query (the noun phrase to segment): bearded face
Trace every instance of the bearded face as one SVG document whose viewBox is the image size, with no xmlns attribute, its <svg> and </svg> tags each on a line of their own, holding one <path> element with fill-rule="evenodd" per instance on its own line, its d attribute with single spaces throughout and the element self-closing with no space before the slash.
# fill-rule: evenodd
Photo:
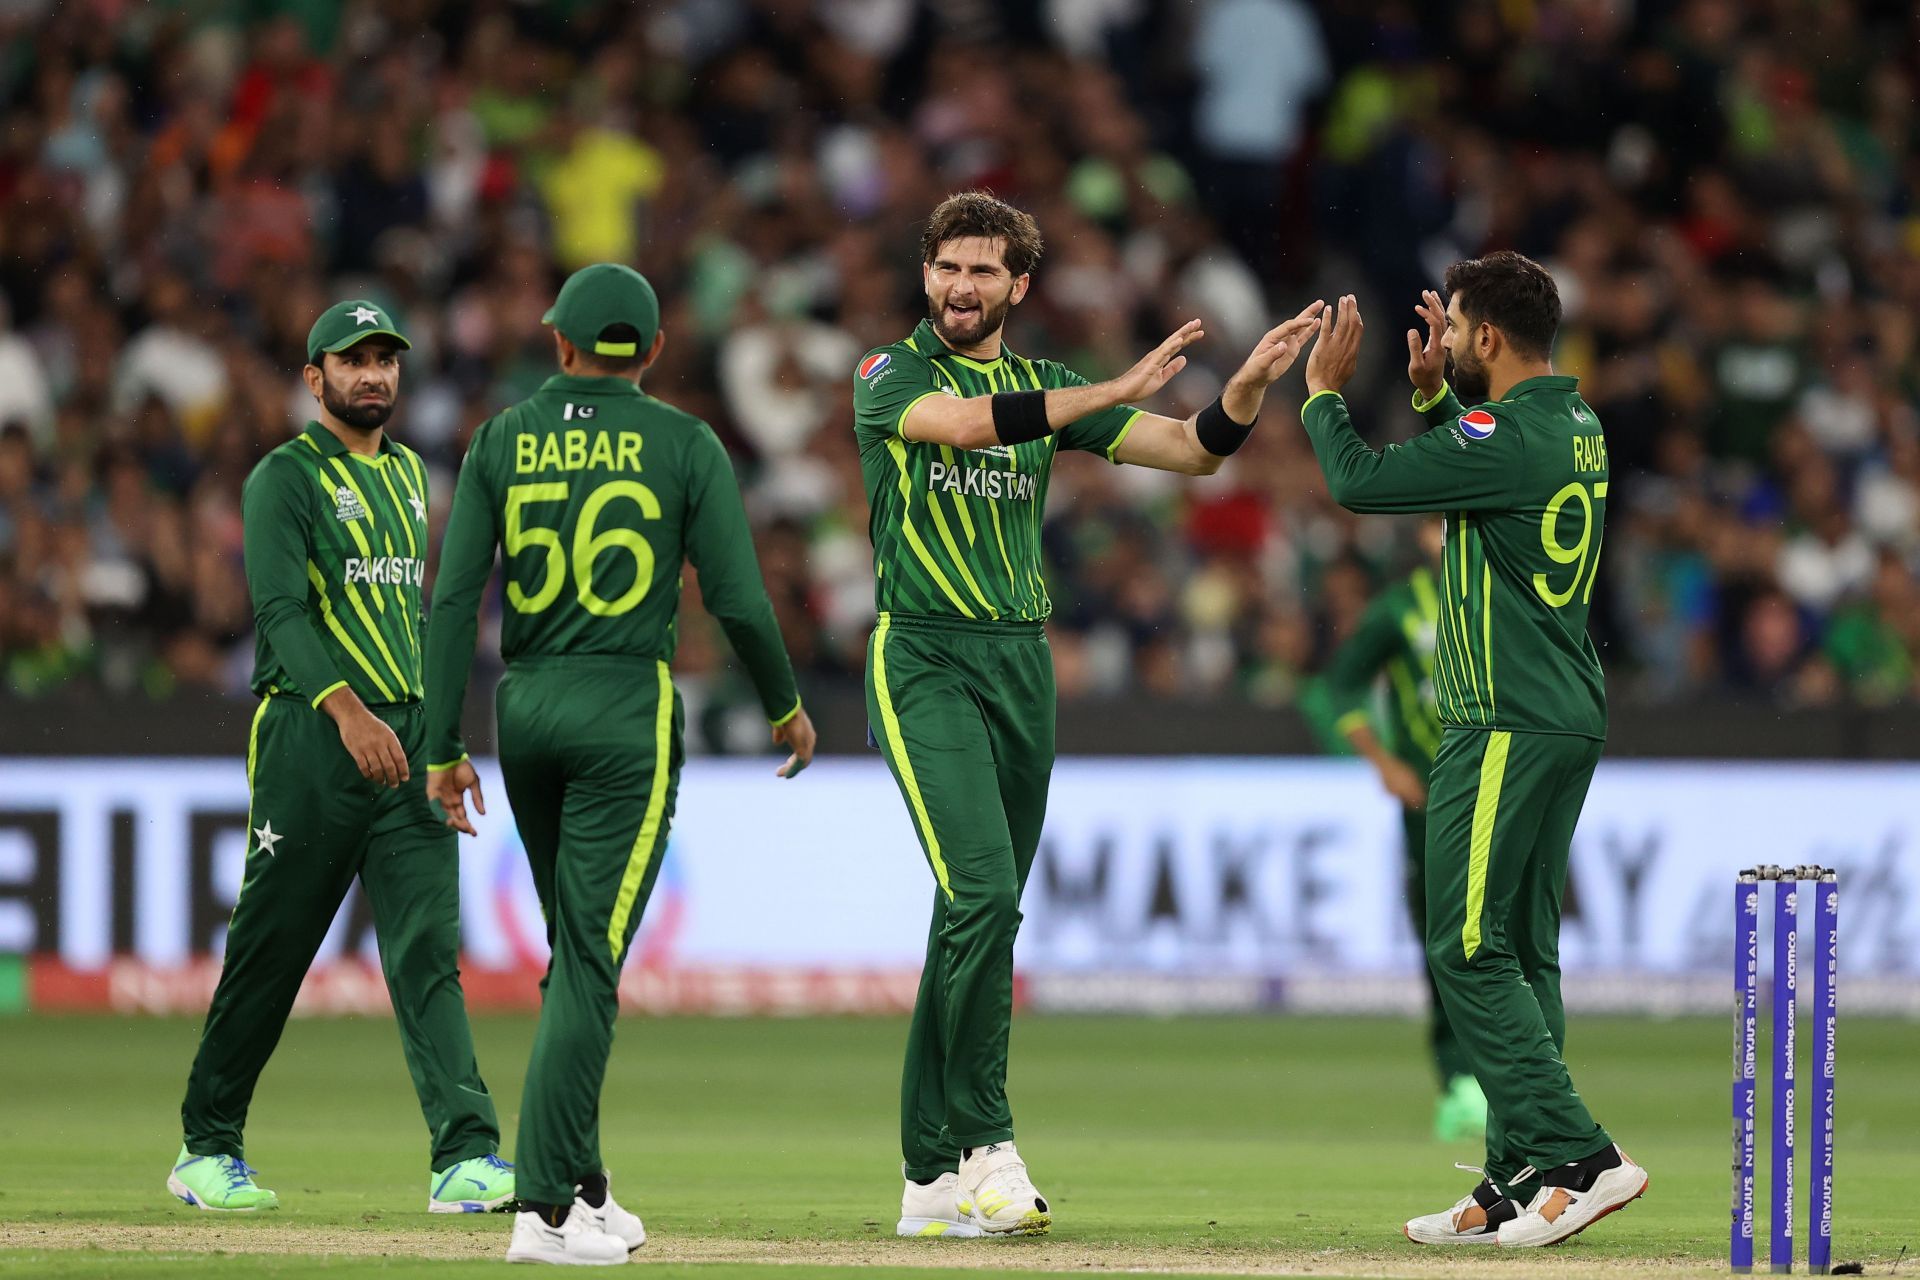
<svg viewBox="0 0 1920 1280">
<path fill-rule="evenodd" d="M 343 424 L 359 430 L 370 431 L 380 428 L 390 419 L 396 405 L 399 374 L 398 350 L 390 344 L 369 340 L 342 352 L 322 356 L 320 399 L 325 410 Z"/>
<path fill-rule="evenodd" d="M 962 237 L 940 245 L 923 273 L 930 322 L 943 342 L 959 351 L 974 349 L 995 339 L 1005 323 L 1010 308 L 1024 296 L 1027 276 L 1013 276 L 1005 264 L 1006 243 L 1000 238 Z"/>
<path fill-rule="evenodd" d="M 1470 406 L 1485 402 L 1490 393 L 1490 378 L 1485 365 L 1475 355 L 1469 347 L 1464 345 L 1449 353 L 1446 372 L 1448 382 L 1463 404 Z"/>
</svg>

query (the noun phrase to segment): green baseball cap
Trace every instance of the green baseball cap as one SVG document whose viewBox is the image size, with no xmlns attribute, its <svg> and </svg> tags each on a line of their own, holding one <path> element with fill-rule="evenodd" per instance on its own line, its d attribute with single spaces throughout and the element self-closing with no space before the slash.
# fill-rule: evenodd
<svg viewBox="0 0 1920 1280">
<path fill-rule="evenodd" d="M 409 349 L 411 344 L 398 330 L 385 309 L 366 299 L 350 299 L 336 303 L 321 314 L 310 330 L 307 341 L 309 363 L 319 365 L 323 353 L 339 353 L 370 337 L 379 336 L 393 339 L 401 349 Z"/>
<path fill-rule="evenodd" d="M 615 263 L 597 263 L 573 272 L 563 285 L 554 304 L 542 318 L 542 323 L 551 324 L 580 350 L 615 358 L 629 358 L 644 353 L 653 343 L 659 327 L 659 304 L 654 289 L 644 276 L 630 267 Z M 636 342 L 601 341 L 601 336 L 608 327 L 617 324 L 631 325 L 639 334 Z"/>
</svg>

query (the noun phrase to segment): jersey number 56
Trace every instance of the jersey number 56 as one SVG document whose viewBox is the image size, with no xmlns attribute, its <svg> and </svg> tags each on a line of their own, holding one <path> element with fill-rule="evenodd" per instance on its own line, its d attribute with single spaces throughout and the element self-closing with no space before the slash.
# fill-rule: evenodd
<svg viewBox="0 0 1920 1280">
<path fill-rule="evenodd" d="M 637 504 L 644 519 L 660 520 L 662 509 L 653 491 L 635 480 L 614 480 L 601 484 L 588 495 L 575 521 L 571 549 L 572 574 L 579 604 L 594 616 L 615 617 L 635 609 L 648 593 L 655 566 L 655 554 L 646 539 L 634 529 L 618 525 L 596 534 L 595 527 L 609 503 L 622 498 Z M 509 605 L 521 613 L 543 612 L 558 599 L 567 578 L 567 558 L 560 529 L 526 521 L 525 509 L 532 504 L 565 503 L 571 494 L 569 481 L 515 484 L 506 492 L 504 549 L 509 558 L 536 547 L 545 551 L 545 570 L 539 588 L 529 595 L 517 580 L 510 578 L 505 591 Z M 595 593 L 593 580 L 595 560 L 604 553 L 621 550 L 629 552 L 635 560 L 633 581 L 616 599 L 608 600 Z"/>
</svg>

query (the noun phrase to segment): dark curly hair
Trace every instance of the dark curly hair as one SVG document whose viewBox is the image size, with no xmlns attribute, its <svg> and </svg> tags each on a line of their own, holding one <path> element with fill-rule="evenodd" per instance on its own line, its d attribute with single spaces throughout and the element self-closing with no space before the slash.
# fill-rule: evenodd
<svg viewBox="0 0 1920 1280">
<path fill-rule="evenodd" d="M 952 194 L 934 210 L 921 237 L 922 262 L 931 265 L 940 246 L 956 239 L 975 237 L 1003 240 L 1005 246 L 1003 261 L 1010 273 L 1017 277 L 1031 272 L 1040 260 L 1043 244 L 1039 229 L 1032 216 L 981 189 Z"/>
</svg>

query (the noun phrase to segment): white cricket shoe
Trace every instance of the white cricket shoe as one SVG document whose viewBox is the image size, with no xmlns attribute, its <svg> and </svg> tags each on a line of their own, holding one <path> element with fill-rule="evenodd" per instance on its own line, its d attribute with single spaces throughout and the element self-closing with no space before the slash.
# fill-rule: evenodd
<svg viewBox="0 0 1920 1280">
<path fill-rule="evenodd" d="M 988 1235 L 1045 1235 L 1051 1224 L 1049 1205 L 1031 1183 L 1026 1166 L 1011 1141 L 973 1148 L 961 1163 L 957 1180 L 957 1209 Z"/>
<path fill-rule="evenodd" d="M 584 1214 L 602 1232 L 623 1242 L 629 1252 L 639 1248 L 646 1243 L 646 1232 L 640 1217 L 619 1205 L 612 1196 L 610 1188 L 611 1176 L 607 1173 L 608 1185 L 603 1204 L 596 1208 L 577 1195 L 569 1217 Z"/>
<path fill-rule="evenodd" d="M 1631 1161 L 1616 1144 L 1610 1152 L 1543 1173 L 1541 1186 L 1521 1215 L 1498 1230 L 1499 1244 L 1505 1247 L 1537 1247 L 1558 1244 L 1643 1195 L 1651 1181 L 1646 1170 Z M 1618 1157 L 1610 1167 L 1596 1168 L 1603 1158 Z"/>
<path fill-rule="evenodd" d="M 1498 1230 L 1505 1223 L 1516 1219 L 1523 1211 L 1518 1203 L 1498 1190 L 1480 1168 L 1456 1163 L 1455 1168 L 1482 1174 L 1482 1180 L 1471 1193 L 1445 1211 L 1414 1218 L 1404 1223 L 1403 1232 L 1409 1240 L 1419 1244 L 1495 1244 L 1498 1240 Z"/>
<path fill-rule="evenodd" d="M 949 1171 L 925 1186 L 905 1178 L 900 1215 L 895 1234 L 902 1237 L 932 1237 L 979 1238 L 984 1232 L 958 1206 L 958 1175 Z"/>
<path fill-rule="evenodd" d="M 587 1266 L 625 1264 L 628 1260 L 628 1250 L 623 1241 L 600 1230 L 596 1222 L 587 1215 L 571 1211 L 559 1228 L 550 1227 L 537 1213 L 524 1211 L 516 1213 L 506 1260 L 510 1263 L 534 1263 Z"/>
</svg>

